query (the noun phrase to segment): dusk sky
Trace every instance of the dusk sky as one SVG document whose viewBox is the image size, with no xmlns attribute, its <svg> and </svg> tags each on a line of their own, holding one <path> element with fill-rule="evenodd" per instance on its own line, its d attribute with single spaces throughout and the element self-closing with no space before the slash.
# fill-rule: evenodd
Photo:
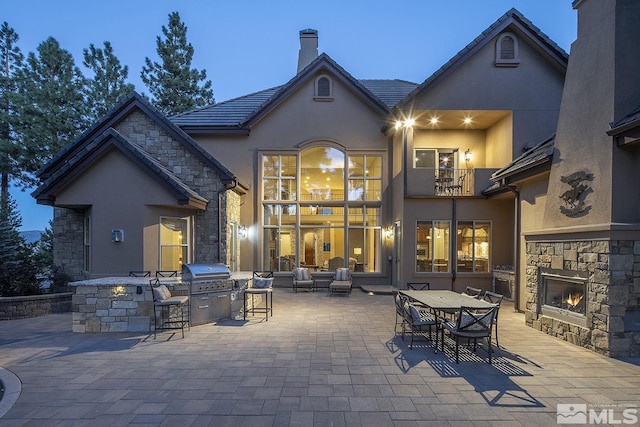
<svg viewBox="0 0 640 427">
<path fill-rule="evenodd" d="M 576 37 L 577 17 L 570 0 L 402 0 L 393 2 L 377 0 L 326 0 L 315 2 L 295 0 L 248 1 L 244 0 L 122 0 L 100 1 L 76 0 L 0 0 L 0 21 L 6 21 L 20 36 L 18 44 L 24 54 L 35 52 L 38 45 L 52 35 L 72 56 L 82 70 L 82 50 L 92 44 L 103 48 L 103 41 L 110 41 L 121 64 L 129 66 L 129 80 L 140 94 L 147 92 L 139 77 L 146 56 L 156 61 L 156 37 L 162 35 L 161 27 L 168 24 L 168 14 L 177 11 L 188 28 L 187 36 L 195 51 L 192 67 L 206 70 L 217 102 L 223 101 L 285 83 L 296 73 L 299 44 L 298 31 L 309 27 L 319 31 L 319 53 L 325 52 L 356 79 L 399 79 L 421 83 L 511 8 L 515 8 L 568 53 Z M 52 216 L 52 208 L 37 205 L 29 193 L 13 189 L 12 194 L 18 202 L 23 222 L 22 230 L 44 230 Z"/>
</svg>

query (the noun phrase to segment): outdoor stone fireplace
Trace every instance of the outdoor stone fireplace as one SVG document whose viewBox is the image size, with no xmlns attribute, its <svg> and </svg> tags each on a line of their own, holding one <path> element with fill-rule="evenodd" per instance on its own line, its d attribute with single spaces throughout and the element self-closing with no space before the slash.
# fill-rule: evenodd
<svg viewBox="0 0 640 427">
<path fill-rule="evenodd" d="M 586 327 L 587 289 L 586 285 L 587 281 L 586 272 L 577 272 L 540 268 L 540 292 L 538 298 L 541 313 L 545 316 L 553 318 L 584 327 Z"/>
<path fill-rule="evenodd" d="M 525 315 L 527 324 L 536 329 L 611 357 L 640 357 L 640 323 L 636 319 L 640 318 L 640 241 L 608 240 L 573 241 L 533 241 L 534 237 L 529 237 L 526 246 L 526 300 Z"/>
</svg>

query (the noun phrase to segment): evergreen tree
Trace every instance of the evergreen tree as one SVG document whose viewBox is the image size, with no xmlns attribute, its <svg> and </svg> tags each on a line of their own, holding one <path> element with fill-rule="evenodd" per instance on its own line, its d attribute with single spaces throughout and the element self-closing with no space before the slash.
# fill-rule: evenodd
<svg viewBox="0 0 640 427">
<path fill-rule="evenodd" d="M 128 77 L 128 66 L 122 66 L 119 60 L 114 54 L 110 42 L 104 41 L 104 49 L 97 48 L 91 43 L 88 50 L 84 48 L 83 53 L 84 58 L 83 65 L 94 72 L 94 78 L 87 80 L 87 105 L 91 112 L 90 117 L 92 121 L 99 119 L 117 103 L 121 99 L 134 90 L 134 86 L 126 81 Z"/>
<path fill-rule="evenodd" d="M 20 180 L 25 188 L 36 183 L 32 174 L 36 171 L 76 137 L 88 126 L 84 95 L 85 79 L 68 51 L 64 50 L 54 38 L 50 37 L 37 47 L 38 54 L 29 52 L 26 63 L 18 73 L 20 98 L 19 110 L 21 119 L 19 129 L 22 142 L 22 148 L 18 161 L 21 171 Z"/>
<path fill-rule="evenodd" d="M 158 35 L 157 40 L 157 51 L 162 63 L 152 62 L 147 56 L 141 74 L 141 79 L 150 92 L 154 105 L 165 114 L 172 115 L 214 103 L 213 93 L 211 89 L 211 81 L 206 81 L 206 70 L 191 69 L 194 48 L 187 40 L 187 27 L 181 20 L 178 12 L 172 12 L 169 16 L 169 27 L 162 26 L 163 39 Z"/>
<path fill-rule="evenodd" d="M 18 230 L 22 223 L 15 200 L 9 194 L 0 203 L 0 296 L 30 295 L 39 293 L 39 285 L 36 279 L 36 270 L 33 265 L 32 248 L 20 234 Z"/>
<path fill-rule="evenodd" d="M 17 89 L 16 72 L 21 68 L 24 57 L 16 43 L 20 37 L 5 21 L 0 28 L 0 175 L 0 200 L 6 200 L 10 182 L 12 177 L 18 174 L 16 161 L 19 145 L 15 131 L 18 117 L 16 110 L 16 93 Z"/>
</svg>

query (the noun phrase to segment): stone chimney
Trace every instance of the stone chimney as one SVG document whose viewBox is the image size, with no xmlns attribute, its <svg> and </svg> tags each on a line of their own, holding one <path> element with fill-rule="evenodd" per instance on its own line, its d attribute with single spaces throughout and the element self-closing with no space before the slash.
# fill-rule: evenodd
<svg viewBox="0 0 640 427">
<path fill-rule="evenodd" d="M 640 0 L 575 0 L 573 6 L 578 12 L 578 37 L 571 47 L 556 135 L 554 157 L 549 180 L 544 221 L 545 228 L 580 227 L 617 223 L 640 223 L 640 193 L 634 189 L 640 176 L 635 150 L 618 147 L 607 133 L 610 124 L 630 113 L 640 104 L 640 81 L 638 77 L 640 64 Z M 577 203 L 572 197 L 579 193 L 582 201 Z"/>
<path fill-rule="evenodd" d="M 298 73 L 318 57 L 318 34 L 317 30 L 311 29 L 306 29 L 299 32 L 300 40 L 300 46 L 297 71 Z"/>
</svg>

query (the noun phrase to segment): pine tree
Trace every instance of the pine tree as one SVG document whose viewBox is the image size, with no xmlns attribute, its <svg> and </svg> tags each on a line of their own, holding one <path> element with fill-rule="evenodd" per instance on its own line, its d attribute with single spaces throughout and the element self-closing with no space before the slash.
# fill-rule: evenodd
<svg viewBox="0 0 640 427">
<path fill-rule="evenodd" d="M 18 174 L 16 160 L 20 146 L 15 131 L 18 118 L 16 110 L 16 93 L 17 89 L 16 72 L 21 68 L 24 57 L 16 43 L 20 37 L 5 21 L 0 28 L 0 175 L 0 200 L 6 200 L 11 179 Z"/>
<path fill-rule="evenodd" d="M 30 295 L 39 293 L 39 285 L 36 279 L 36 270 L 33 265 L 32 248 L 19 233 L 18 229 L 23 224 L 15 201 L 9 194 L 0 203 L 0 296 Z"/>
<path fill-rule="evenodd" d="M 18 73 L 20 98 L 19 110 L 21 119 L 19 129 L 22 142 L 22 148 L 18 161 L 21 171 L 20 179 L 25 188 L 36 183 L 32 174 L 82 132 L 87 126 L 88 121 L 85 112 L 85 102 L 84 95 L 85 79 L 68 51 L 64 50 L 54 38 L 50 37 L 37 47 L 38 54 L 29 52 L 26 63 Z"/>
<path fill-rule="evenodd" d="M 187 27 L 181 20 L 178 12 L 172 12 L 169 16 L 169 27 L 162 26 L 163 39 L 158 35 L 157 40 L 157 51 L 162 63 L 152 62 L 147 56 L 140 77 L 151 93 L 151 100 L 157 108 L 166 114 L 171 115 L 183 112 L 214 103 L 213 93 L 211 89 L 211 81 L 206 81 L 206 70 L 191 69 L 191 64 L 194 52 L 193 46 L 187 42 Z"/>
<path fill-rule="evenodd" d="M 115 55 L 110 42 L 104 41 L 104 49 L 97 48 L 91 43 L 88 49 L 83 49 L 83 65 L 94 72 L 94 77 L 87 80 L 87 105 L 91 111 L 90 118 L 93 122 L 100 118 L 107 112 L 121 99 L 134 90 L 134 86 L 126 81 L 128 77 L 128 66 L 122 66 L 119 60 Z"/>
</svg>

